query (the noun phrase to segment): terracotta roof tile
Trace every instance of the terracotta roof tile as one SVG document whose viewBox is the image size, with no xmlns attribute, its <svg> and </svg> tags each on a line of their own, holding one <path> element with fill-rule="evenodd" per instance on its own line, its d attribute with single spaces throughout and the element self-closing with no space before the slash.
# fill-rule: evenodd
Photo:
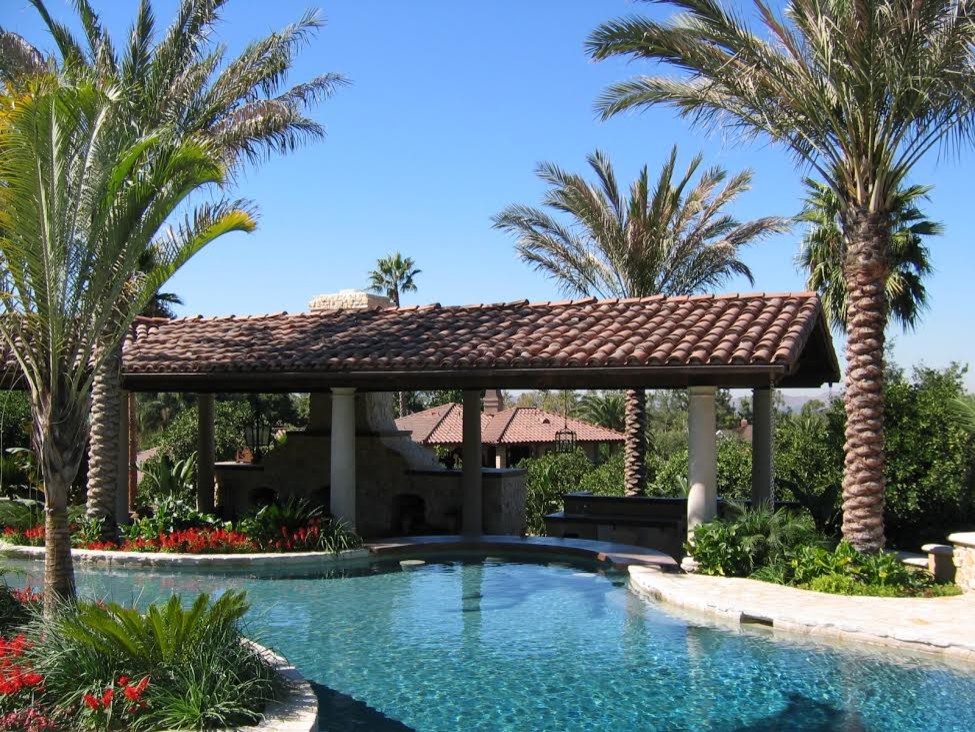
<svg viewBox="0 0 975 732">
<path fill-rule="evenodd" d="M 820 302 L 813 292 L 778 295 L 737 295 L 595 301 L 591 299 L 554 303 L 514 303 L 453 307 L 430 306 L 216 318 L 150 319 L 138 320 L 124 350 L 125 375 L 237 373 L 255 371 L 305 373 L 379 373 L 406 369 L 423 372 L 527 368 L 580 368 L 714 366 L 729 365 L 794 367 L 822 317 Z M 828 350 L 822 381 L 832 380 L 836 367 L 827 331 L 819 351 Z"/>
<path fill-rule="evenodd" d="M 567 422 L 568 428 L 576 432 L 577 442 L 623 442 L 624 437 L 621 433 L 582 421 L 570 418 L 566 421 L 563 417 L 534 407 L 515 407 L 492 414 L 481 413 L 482 442 L 489 445 L 539 443 L 555 443 L 557 433 Z M 430 445 L 462 445 L 463 415 L 463 405 L 454 403 L 431 408 L 396 420 L 397 429 L 411 432 L 414 441 Z"/>
</svg>

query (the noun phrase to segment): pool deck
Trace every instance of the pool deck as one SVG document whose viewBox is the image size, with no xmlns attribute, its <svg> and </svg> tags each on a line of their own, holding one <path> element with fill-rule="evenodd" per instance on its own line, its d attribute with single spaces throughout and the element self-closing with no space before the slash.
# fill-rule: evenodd
<svg viewBox="0 0 975 732">
<path fill-rule="evenodd" d="M 631 588 L 641 595 L 734 624 L 771 626 L 774 630 L 838 640 L 897 647 L 917 652 L 931 653 L 975 664 L 975 598 L 972 594 L 935 598 L 886 598 L 832 595 L 748 579 L 659 572 L 645 567 L 630 567 Z"/>
<path fill-rule="evenodd" d="M 465 551 L 481 552 L 504 551 L 531 554 L 560 555 L 586 558 L 609 563 L 615 568 L 650 567 L 657 571 L 670 573 L 680 571 L 679 564 L 671 557 L 663 552 L 643 547 L 607 542 L 549 537 L 528 537 L 493 535 L 466 536 L 448 535 L 444 536 L 416 536 L 393 538 L 368 542 L 364 545 L 371 553 L 379 558 L 438 552 Z"/>
</svg>

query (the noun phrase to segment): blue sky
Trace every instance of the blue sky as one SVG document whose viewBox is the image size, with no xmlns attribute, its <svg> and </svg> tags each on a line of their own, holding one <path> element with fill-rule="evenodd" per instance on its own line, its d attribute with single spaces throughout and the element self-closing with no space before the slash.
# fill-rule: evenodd
<svg viewBox="0 0 975 732">
<path fill-rule="evenodd" d="M 734 171 L 747 166 L 755 171 L 754 189 L 740 198 L 733 211 L 738 218 L 794 214 L 800 208 L 801 176 L 783 150 L 759 142 L 743 145 L 727 134 L 692 130 L 666 107 L 598 122 L 592 101 L 606 84 L 640 71 L 640 64 L 592 63 L 583 52 L 584 38 L 601 21 L 633 12 L 667 14 L 668 9 L 624 0 L 422 0 L 331 0 L 321 5 L 328 24 L 301 55 L 292 73 L 295 82 L 329 70 L 344 73 L 354 82 L 313 112 L 328 127 L 328 139 L 244 173 L 237 193 L 255 201 L 260 213 L 258 232 L 224 238 L 193 259 L 167 287 L 185 299 L 181 314 L 243 314 L 303 310 L 313 294 L 363 286 L 375 259 L 396 250 L 414 258 L 421 269 L 418 293 L 405 295 L 404 303 L 457 303 L 562 299 L 555 285 L 516 259 L 511 239 L 491 228 L 491 216 L 510 203 L 538 203 L 544 188 L 532 174 L 536 163 L 545 159 L 582 172 L 586 154 L 598 146 L 613 158 L 621 181 L 629 181 L 644 163 L 657 170 L 676 142 L 683 162 L 702 151 L 706 162 Z M 975 363 L 975 346 L 971 337 L 973 253 L 969 237 L 974 211 L 970 191 L 971 151 L 940 160 L 935 155 L 918 169 L 913 181 L 936 185 L 927 212 L 946 226 L 946 235 L 931 243 L 935 272 L 928 282 L 932 305 L 915 334 L 892 329 L 898 363 L 942 366 L 953 360 Z M 309 6 L 304 0 L 231 0 L 218 32 L 232 50 L 299 17 Z M 725 290 L 779 292 L 804 288 L 804 278 L 793 265 L 799 230 L 750 248 L 743 256 L 756 275 L 754 288 L 746 280 L 733 281 Z M 0 23 L 46 49 L 53 46 L 26 0 L 1 0 Z M 115 34 L 125 32 L 136 6 L 135 0 L 91 0 Z M 70 0 L 46 0 L 54 16 L 73 22 Z M 174 16 L 175 0 L 154 0 L 160 26 Z"/>
</svg>

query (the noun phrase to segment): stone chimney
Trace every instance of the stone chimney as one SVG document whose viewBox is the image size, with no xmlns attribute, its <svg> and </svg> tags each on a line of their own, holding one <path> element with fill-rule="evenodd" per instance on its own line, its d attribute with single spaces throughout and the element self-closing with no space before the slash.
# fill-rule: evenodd
<svg viewBox="0 0 975 732">
<path fill-rule="evenodd" d="M 385 308 L 391 306 L 391 301 L 387 297 L 356 289 L 342 289 L 338 293 L 322 294 L 313 297 L 309 303 L 309 310 L 313 312 L 338 310 L 342 309 L 357 310 L 368 310 Z"/>
<path fill-rule="evenodd" d="M 502 392 L 499 388 L 494 390 L 488 389 L 485 394 L 483 401 L 483 412 L 486 414 L 496 414 L 504 410 L 505 406 Z"/>
</svg>

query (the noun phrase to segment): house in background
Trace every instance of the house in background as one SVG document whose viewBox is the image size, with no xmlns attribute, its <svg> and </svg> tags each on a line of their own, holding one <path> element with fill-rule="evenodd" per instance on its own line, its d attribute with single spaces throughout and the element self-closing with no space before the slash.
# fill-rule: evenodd
<svg viewBox="0 0 975 732">
<path fill-rule="evenodd" d="M 486 391 L 481 417 L 482 453 L 482 466 L 504 468 L 515 465 L 526 457 L 539 457 L 556 449 L 560 431 L 572 433 L 576 445 L 594 462 L 600 457 L 600 446 L 606 445 L 605 455 L 621 448 L 625 435 L 616 431 L 533 407 L 515 407 L 506 409 L 501 389 Z M 458 453 L 462 445 L 463 407 L 460 403 L 448 403 L 396 419 L 396 429 L 410 432 L 413 441 L 431 448 L 440 447 Z"/>
</svg>

